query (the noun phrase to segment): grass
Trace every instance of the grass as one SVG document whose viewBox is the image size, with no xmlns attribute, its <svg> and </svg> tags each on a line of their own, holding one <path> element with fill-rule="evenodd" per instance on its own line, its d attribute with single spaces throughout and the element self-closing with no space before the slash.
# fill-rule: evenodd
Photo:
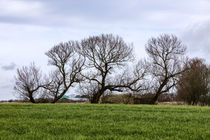
<svg viewBox="0 0 210 140">
<path fill-rule="evenodd" d="M 130 105 L 113 105 L 105 104 L 101 105 L 83 104 L 0 104 L 0 140 L 4 140 L 13 139 L 11 140 L 22 139 L 38 140 L 45 139 L 74 139 L 78 140 L 89 139 L 159 139 L 166 139 L 170 140 L 175 139 L 182 139 L 186 140 L 188 139 L 203 140 L 210 139 L 210 107 L 174 106 Z"/>
</svg>

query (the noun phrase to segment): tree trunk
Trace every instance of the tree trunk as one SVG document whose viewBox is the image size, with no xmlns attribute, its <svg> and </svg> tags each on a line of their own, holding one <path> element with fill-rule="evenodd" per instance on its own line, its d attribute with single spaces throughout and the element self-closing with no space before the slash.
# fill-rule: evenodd
<svg viewBox="0 0 210 140">
<path fill-rule="evenodd" d="M 94 94 L 92 99 L 89 101 L 93 104 L 98 104 L 100 100 L 101 95 L 103 95 L 105 90 L 101 89 L 103 90 L 99 90 L 96 94 Z"/>
<path fill-rule="evenodd" d="M 151 99 L 150 104 L 155 104 L 158 99 L 158 98 L 160 94 L 161 93 L 156 93 L 154 97 Z"/>
<path fill-rule="evenodd" d="M 55 103 L 63 97 L 68 90 L 70 86 L 64 90 L 63 91 L 59 96 L 56 95 L 51 103 Z"/>
<path fill-rule="evenodd" d="M 52 102 L 50 103 L 55 103 L 60 99 L 58 98 L 54 98 Z"/>
<path fill-rule="evenodd" d="M 97 93 L 96 96 L 95 94 L 91 100 L 90 99 L 91 104 L 98 104 L 100 99 L 100 97 Z"/>
<path fill-rule="evenodd" d="M 159 96 L 163 93 L 162 90 L 167 83 L 168 79 L 168 78 L 167 76 L 161 84 L 156 92 L 155 96 L 154 97 L 150 102 L 150 104 L 155 104 L 158 99 Z"/>
<path fill-rule="evenodd" d="M 32 95 L 32 92 L 29 97 L 30 102 L 35 103 L 35 101 Z"/>
</svg>

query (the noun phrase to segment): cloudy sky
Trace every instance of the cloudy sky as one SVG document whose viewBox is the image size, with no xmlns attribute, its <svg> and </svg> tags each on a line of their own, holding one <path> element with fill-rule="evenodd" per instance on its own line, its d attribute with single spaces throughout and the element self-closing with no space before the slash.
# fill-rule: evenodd
<svg viewBox="0 0 210 140">
<path fill-rule="evenodd" d="M 135 52 L 138 59 L 146 56 L 144 49 L 146 43 L 149 38 L 153 36 L 157 36 L 164 33 L 174 34 L 178 36 L 188 48 L 187 55 L 191 57 L 200 57 L 205 59 L 210 63 L 210 0 L 0 0 L 0 100 L 4 100 L 13 99 L 17 97 L 13 92 L 14 76 L 18 67 L 29 64 L 33 61 L 42 68 L 42 71 L 45 71 L 47 63 L 47 57 L 43 54 L 57 43 L 72 40 L 79 40 L 87 37 L 91 35 L 98 35 L 102 33 L 111 33 L 122 36 L 126 42 L 133 43 L 135 47 Z"/>
</svg>

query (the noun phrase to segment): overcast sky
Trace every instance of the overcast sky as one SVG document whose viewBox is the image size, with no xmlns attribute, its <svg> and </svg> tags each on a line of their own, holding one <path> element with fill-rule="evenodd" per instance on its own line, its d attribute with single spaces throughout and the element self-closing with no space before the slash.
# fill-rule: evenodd
<svg viewBox="0 0 210 140">
<path fill-rule="evenodd" d="M 155 37 L 164 33 L 174 34 L 178 36 L 187 47 L 187 55 L 191 57 L 200 57 L 205 59 L 210 63 L 210 0 L 0 0 L 0 100 L 14 99 L 16 96 L 13 92 L 14 80 L 14 76 L 18 67 L 29 64 L 33 61 L 42 68 L 42 71 L 45 71 L 47 63 L 47 57 L 43 54 L 56 44 L 70 40 L 79 40 L 87 37 L 91 35 L 98 35 L 102 33 L 110 33 L 121 36 L 126 42 L 134 44 L 137 58 L 147 57 L 144 49 L 147 41 L 151 36 Z"/>
</svg>

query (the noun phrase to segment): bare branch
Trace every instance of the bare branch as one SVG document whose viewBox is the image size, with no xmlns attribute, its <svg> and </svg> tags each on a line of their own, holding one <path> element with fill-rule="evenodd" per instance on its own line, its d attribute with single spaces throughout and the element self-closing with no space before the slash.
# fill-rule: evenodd
<svg viewBox="0 0 210 140">
<path fill-rule="evenodd" d="M 54 72 L 50 75 L 52 83 L 51 85 L 44 87 L 48 90 L 49 94 L 53 95 L 53 103 L 57 102 L 68 90 L 71 86 L 72 87 L 74 83 L 78 83 L 79 82 L 83 79 L 81 75 L 81 72 L 85 63 L 85 59 L 75 51 L 75 48 L 79 45 L 78 42 L 72 41 L 68 41 L 70 42 L 62 43 L 61 43 L 55 46 L 46 53 L 46 54 L 49 58 L 49 64 L 55 66 L 56 68 L 55 72 Z"/>
<path fill-rule="evenodd" d="M 154 99 L 150 102 L 155 103 L 158 98 L 159 95 L 165 92 L 167 92 L 176 85 L 175 78 L 182 73 L 183 60 L 182 60 L 184 53 L 185 55 L 186 48 L 177 37 L 173 35 L 168 35 L 166 34 L 156 38 L 151 38 L 148 42 L 146 46 L 146 51 L 150 58 L 150 66 L 151 64 L 150 71 L 152 78 L 153 76 L 152 80 L 155 81 L 153 86 L 155 94 L 156 94 L 154 98 Z"/>
<path fill-rule="evenodd" d="M 111 34 L 101 34 L 103 35 L 90 37 L 87 39 L 82 40 L 80 45 L 78 48 L 78 52 L 82 55 L 87 59 L 86 64 L 86 68 L 89 68 L 81 75 L 87 80 L 87 84 L 90 84 L 90 87 L 93 83 L 98 85 L 97 86 L 97 91 L 94 91 L 95 95 L 93 97 L 91 102 L 94 103 L 98 103 L 99 100 L 102 94 L 103 96 L 104 92 L 106 92 L 107 88 L 107 84 L 108 80 L 120 67 L 124 67 L 127 62 L 133 60 L 133 50 L 132 45 L 129 45 L 124 42 L 119 36 L 114 36 Z M 116 89 L 114 90 L 118 90 L 120 89 Z"/>
<path fill-rule="evenodd" d="M 15 78 L 15 84 L 14 89 L 21 97 L 25 99 L 29 99 L 32 103 L 35 103 L 35 97 L 39 95 L 39 89 L 47 85 L 49 83 L 44 83 L 42 74 L 41 73 L 40 69 L 36 67 L 34 63 L 32 63 L 29 67 L 25 66 L 21 67 L 23 68 L 17 69 L 17 76 Z"/>
</svg>

